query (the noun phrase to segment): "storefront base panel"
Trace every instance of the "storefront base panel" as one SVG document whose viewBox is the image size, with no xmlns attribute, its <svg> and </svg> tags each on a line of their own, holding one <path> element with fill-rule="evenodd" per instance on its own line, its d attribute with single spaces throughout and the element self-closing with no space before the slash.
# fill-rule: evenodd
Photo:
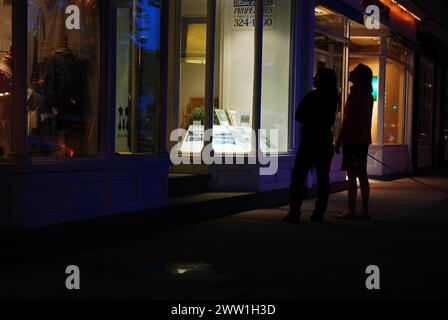
<svg viewBox="0 0 448 320">
<path fill-rule="evenodd" d="M 417 157 L 418 161 L 417 164 L 417 168 L 429 168 L 432 166 L 433 158 L 432 160 L 433 150 L 433 144 L 429 141 L 419 141 L 417 145 L 417 153 L 418 153 Z"/>
<path fill-rule="evenodd" d="M 295 161 L 295 156 L 291 155 L 279 156 L 278 169 L 276 173 L 272 175 L 260 175 L 260 165 L 218 165 L 210 167 L 210 173 L 212 177 L 211 184 L 211 191 L 218 192 L 261 192 L 282 189 L 286 189 L 290 187 L 292 173 Z M 342 156 L 336 155 L 333 161 L 330 174 L 330 183 L 338 183 L 346 181 L 346 174 L 341 169 Z M 312 189 L 317 184 L 315 172 L 312 170 L 309 175 L 307 182 L 307 187 Z"/>
<path fill-rule="evenodd" d="M 57 166 L 50 170 L 48 165 L 38 165 L 30 167 L 26 170 L 7 173 L 3 173 L 1 180 L 3 192 L 2 210 L 0 216 L 0 229 L 25 229 L 38 227 L 106 216 L 122 213 L 138 211 L 167 205 L 168 163 L 161 161 L 154 167 L 145 167 L 143 163 L 134 163 L 134 166 L 116 165 L 106 162 L 89 165 L 84 170 L 75 168 L 69 169 L 62 167 L 57 171 Z"/>
<path fill-rule="evenodd" d="M 209 189 L 213 192 L 261 192 L 289 188 L 291 180 L 291 174 L 294 164 L 295 157 L 291 155 L 279 155 L 277 163 L 273 159 L 269 165 L 262 166 L 258 164 L 247 164 L 251 162 L 246 159 L 245 164 L 219 165 L 210 166 L 209 173 L 212 177 Z M 260 174 L 263 166 L 266 170 L 270 165 L 272 170 L 273 174 L 265 175 Z"/>
<path fill-rule="evenodd" d="M 405 174 L 411 171 L 409 148 L 407 145 L 372 145 L 369 149 L 369 155 L 379 160 L 378 161 L 370 157 L 368 159 L 368 174 L 371 176 L 375 176 L 379 177 L 393 175 Z"/>
</svg>

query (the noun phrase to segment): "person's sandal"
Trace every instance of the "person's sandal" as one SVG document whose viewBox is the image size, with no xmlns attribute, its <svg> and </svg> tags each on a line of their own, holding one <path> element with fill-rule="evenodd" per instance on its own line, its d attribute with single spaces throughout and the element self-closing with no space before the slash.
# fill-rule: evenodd
<svg viewBox="0 0 448 320">
<path fill-rule="evenodd" d="M 338 219 L 345 220 L 357 220 L 357 216 L 352 214 L 343 213 L 341 214 L 342 213 L 336 215 L 337 220 Z"/>
</svg>

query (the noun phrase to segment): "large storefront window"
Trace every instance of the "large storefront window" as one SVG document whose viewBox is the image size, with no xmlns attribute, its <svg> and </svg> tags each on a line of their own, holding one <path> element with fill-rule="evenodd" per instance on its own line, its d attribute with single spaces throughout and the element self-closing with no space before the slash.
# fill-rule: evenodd
<svg viewBox="0 0 448 320">
<path fill-rule="evenodd" d="M 338 87 L 338 93 L 343 96 L 345 74 L 344 69 L 344 50 L 345 44 L 321 33 L 316 33 L 314 39 L 315 50 L 314 51 L 314 66 L 313 70 L 315 75 L 320 68 L 329 68 L 335 71 L 337 77 Z"/>
<path fill-rule="evenodd" d="M 289 151 L 289 139 L 290 105 L 289 101 L 290 95 L 290 61 L 291 27 L 291 0 L 272 1 L 272 6 L 265 6 L 264 15 L 263 49 L 262 90 L 262 103 L 261 128 L 267 131 L 262 134 L 263 144 L 274 150 L 281 152 L 285 152 Z M 278 142 L 274 142 L 274 137 L 270 135 L 272 129 L 278 133 Z"/>
<path fill-rule="evenodd" d="M 334 128 L 334 137 L 336 138 L 339 133 L 340 128 L 342 124 L 342 105 L 344 104 L 346 95 L 346 61 L 348 37 L 348 19 L 342 15 L 334 12 L 322 6 L 315 7 L 316 31 L 314 37 L 314 63 L 313 74 L 315 75 L 320 68 L 330 68 L 336 73 L 337 79 L 338 90 L 341 100 L 341 104 L 339 107 Z"/>
<path fill-rule="evenodd" d="M 206 65 L 213 62 L 206 61 L 206 36 L 207 0 L 197 1 L 182 1 L 182 27 L 180 101 L 180 126 L 188 130 L 180 152 L 191 153 L 201 152 L 204 144 L 205 109 L 210 110 L 213 114 L 213 148 L 215 152 L 229 154 L 247 154 L 253 151 L 254 142 L 253 125 L 255 116 L 261 116 L 261 125 L 260 148 L 264 151 L 276 151 L 285 152 L 289 151 L 289 130 L 290 114 L 289 110 L 290 84 L 291 1 L 264 0 L 263 34 L 262 105 L 261 115 L 254 115 L 254 105 L 255 21 L 255 1 L 238 1 L 220 0 L 216 2 L 214 71 L 213 106 L 207 105 L 205 98 Z M 277 130 L 278 135 L 271 136 L 271 130 Z"/>
<path fill-rule="evenodd" d="M 11 150 L 11 143 L 12 97 L 12 63 L 13 59 L 12 52 L 12 0 L 0 0 L 0 161 L 6 158 Z"/>
<path fill-rule="evenodd" d="M 160 45 L 160 1 L 118 0 L 117 5 L 117 63 L 116 126 L 115 130 L 116 134 L 116 152 L 123 154 L 153 153 L 157 152 L 159 143 L 159 91 Z"/>
<path fill-rule="evenodd" d="M 407 66 L 407 51 L 400 43 L 389 38 L 387 45 L 387 55 L 388 57 L 386 65 L 386 89 L 384 101 L 384 144 L 401 144 L 405 143 L 405 120 L 406 106 Z"/>
<path fill-rule="evenodd" d="M 219 153 L 249 153 L 252 149 L 253 98 L 254 86 L 254 38 L 255 40 L 253 5 L 250 1 L 245 2 L 217 0 L 216 27 L 215 70 L 215 83 L 214 96 L 218 106 L 215 110 L 214 133 L 213 148 Z"/>
<path fill-rule="evenodd" d="M 333 69 L 337 75 L 339 90 L 344 105 L 344 98 L 350 91 L 350 86 L 347 82 L 348 76 L 347 72 L 354 69 L 360 63 L 365 64 L 373 70 L 373 91 L 374 105 L 372 121 L 372 139 L 374 144 L 402 144 L 406 143 L 405 127 L 407 104 L 412 99 L 412 76 L 409 71 L 413 65 L 412 52 L 405 48 L 400 39 L 393 34 L 388 27 L 383 25 L 380 30 L 369 30 L 363 25 L 350 20 L 322 6 L 315 7 L 316 27 L 314 42 L 314 74 L 320 68 L 325 67 Z M 337 135 L 337 123 L 334 131 Z"/>
<path fill-rule="evenodd" d="M 386 67 L 386 91 L 384 105 L 384 144 L 404 144 L 404 126 L 406 106 L 405 94 L 406 78 L 406 70 L 404 65 L 397 63 L 388 61 Z"/>
<path fill-rule="evenodd" d="M 379 143 L 378 138 L 379 95 L 379 83 L 381 75 L 380 74 L 380 58 L 379 56 L 381 39 L 380 37 L 366 36 L 357 36 L 356 31 L 359 26 L 353 23 L 352 27 L 355 35 L 351 37 L 350 51 L 349 70 L 353 70 L 360 63 L 364 64 L 371 68 L 373 72 L 373 88 L 374 106 L 372 120 L 372 142 L 375 144 Z"/>
<path fill-rule="evenodd" d="M 346 33 L 346 28 L 347 18 L 342 15 L 330 10 L 323 6 L 317 6 L 315 9 L 315 19 L 316 29 L 323 29 L 328 31 L 335 35 L 342 37 L 345 37 Z"/>
<path fill-rule="evenodd" d="M 100 77 L 99 72 L 99 19 L 97 1 L 48 1 L 28 0 L 28 71 L 26 75 L 28 84 L 27 96 L 29 148 L 32 156 L 56 156 L 67 157 L 96 155 L 98 150 L 99 84 Z"/>
<path fill-rule="evenodd" d="M 196 122 L 204 125 L 205 105 L 205 88 L 206 62 L 206 30 L 207 8 L 207 0 L 199 0 L 195 1 L 181 0 L 181 21 L 182 25 L 180 67 L 180 95 L 179 102 L 180 118 L 180 127 L 187 129 Z"/>
</svg>

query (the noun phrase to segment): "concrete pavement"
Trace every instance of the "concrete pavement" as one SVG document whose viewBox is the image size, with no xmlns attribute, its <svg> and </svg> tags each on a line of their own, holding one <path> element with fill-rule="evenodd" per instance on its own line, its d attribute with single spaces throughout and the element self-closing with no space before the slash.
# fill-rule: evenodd
<svg viewBox="0 0 448 320">
<path fill-rule="evenodd" d="M 337 221 L 334 216 L 345 209 L 345 192 L 332 195 L 325 226 L 307 223 L 313 207 L 313 200 L 306 201 L 304 208 L 304 225 L 285 224 L 281 220 L 289 208 L 261 209 L 154 233 L 131 240 L 112 243 L 102 246 L 73 250 L 64 254 L 44 256 L 0 266 L 0 298 L 75 299 L 241 299 L 413 299 L 448 298 L 448 240 L 448 195 L 428 188 L 406 179 L 388 182 L 372 181 L 372 199 L 371 210 L 374 221 Z M 70 292 L 65 289 L 65 268 L 69 265 L 78 265 L 81 271 L 81 291 Z M 372 292 L 365 289 L 365 270 L 368 265 L 379 265 L 381 272 L 381 290 Z M 448 191 L 448 174 L 421 178 L 423 182 Z"/>
</svg>

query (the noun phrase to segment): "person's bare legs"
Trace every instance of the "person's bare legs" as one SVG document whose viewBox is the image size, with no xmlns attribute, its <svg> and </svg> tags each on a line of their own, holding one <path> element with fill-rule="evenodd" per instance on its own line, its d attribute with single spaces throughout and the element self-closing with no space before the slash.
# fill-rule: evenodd
<svg viewBox="0 0 448 320">
<path fill-rule="evenodd" d="M 357 173 L 353 172 L 347 172 L 348 179 L 347 183 L 348 203 L 348 210 L 346 213 L 337 215 L 337 218 L 344 219 L 350 218 L 348 219 L 356 218 L 356 210 L 357 188 Z"/>
<path fill-rule="evenodd" d="M 356 210 L 357 190 L 357 174 L 353 172 L 348 172 L 348 210 L 347 215 L 350 216 L 356 216 Z"/>
<path fill-rule="evenodd" d="M 360 185 L 362 200 L 362 209 L 361 216 L 366 218 L 370 218 L 369 211 L 370 188 L 370 184 L 368 178 L 367 173 L 364 173 L 359 176 Z"/>
</svg>

